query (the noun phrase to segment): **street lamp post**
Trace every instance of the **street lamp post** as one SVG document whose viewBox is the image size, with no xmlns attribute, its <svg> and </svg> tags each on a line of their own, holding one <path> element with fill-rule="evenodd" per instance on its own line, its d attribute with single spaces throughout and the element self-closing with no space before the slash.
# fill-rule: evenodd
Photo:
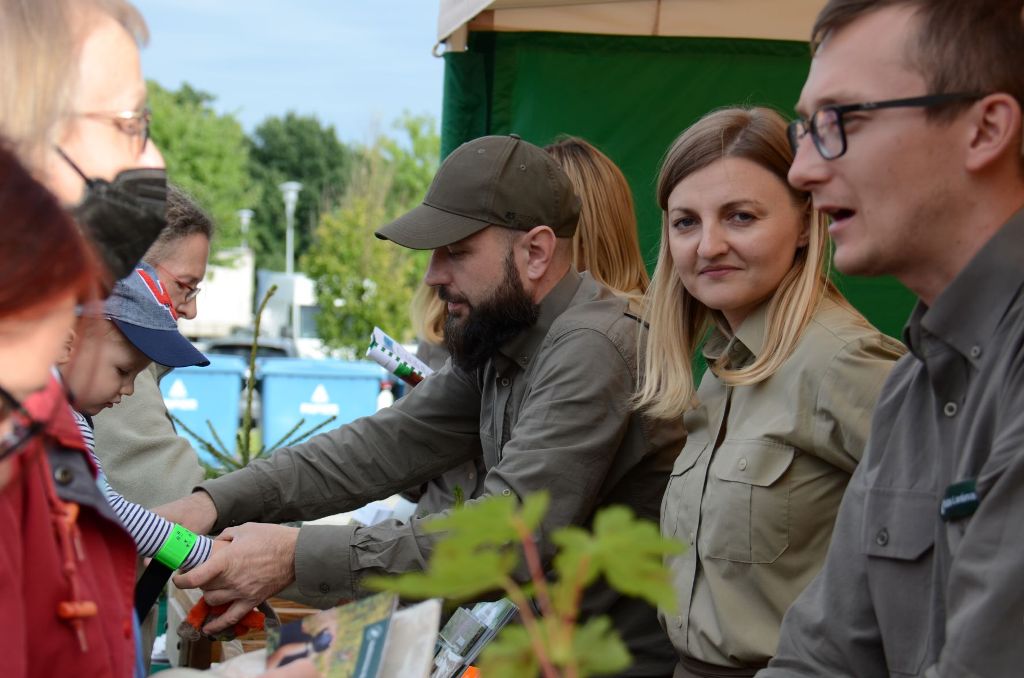
<svg viewBox="0 0 1024 678">
<path fill-rule="evenodd" d="M 294 273 L 294 214 L 299 191 L 302 189 L 302 184 L 295 181 L 290 181 L 280 184 L 279 186 L 284 198 L 286 213 L 286 273 L 290 274 Z"/>
<path fill-rule="evenodd" d="M 247 209 L 239 209 L 236 213 L 239 219 L 241 228 L 242 246 L 248 248 L 248 237 L 249 227 L 251 220 L 254 215 L 254 210 L 245 208 Z"/>
</svg>

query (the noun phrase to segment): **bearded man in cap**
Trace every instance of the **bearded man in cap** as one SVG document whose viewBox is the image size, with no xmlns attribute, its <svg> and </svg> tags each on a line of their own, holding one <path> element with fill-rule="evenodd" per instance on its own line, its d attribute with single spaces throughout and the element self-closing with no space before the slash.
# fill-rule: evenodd
<svg viewBox="0 0 1024 678">
<path fill-rule="evenodd" d="M 200 532 L 223 529 L 232 542 L 203 565 L 175 580 L 180 587 L 203 587 L 209 604 L 235 602 L 207 631 L 230 627 L 255 604 L 295 581 L 301 594 L 331 603 L 368 594 L 360 584 L 365 576 L 420 571 L 426 564 L 438 537 L 424 531 L 422 519 L 369 527 L 240 525 L 246 521 L 276 522 L 315 518 L 352 509 L 424 481 L 482 453 L 486 466 L 485 495 L 523 496 L 545 489 L 551 505 L 538 533 L 545 563 L 553 556 L 550 533 L 565 525 L 588 525 L 597 509 L 609 504 L 627 504 L 640 516 L 656 520 L 670 469 L 685 437 L 680 423 L 655 422 L 633 411 L 630 400 L 637 378 L 637 353 L 643 325 L 626 301 L 572 268 L 570 242 L 578 221 L 579 203 L 564 172 L 539 148 L 514 136 L 491 136 L 463 144 L 442 164 L 422 204 L 375 233 L 404 247 L 433 251 L 425 279 L 447 303 L 446 339 L 453 360 L 393 406 L 260 460 L 243 469 L 202 485 L 192 496 L 166 506 L 160 512 Z M 583 595 L 584 614 L 609 614 L 635 659 L 626 675 L 650 676 L 670 674 L 674 656 L 650 606 L 597 584 Z"/>
</svg>

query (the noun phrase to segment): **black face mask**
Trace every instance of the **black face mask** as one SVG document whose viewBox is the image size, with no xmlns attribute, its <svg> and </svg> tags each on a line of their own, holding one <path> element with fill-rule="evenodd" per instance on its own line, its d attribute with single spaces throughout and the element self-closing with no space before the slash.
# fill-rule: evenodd
<svg viewBox="0 0 1024 678">
<path fill-rule="evenodd" d="M 152 168 L 129 169 L 118 173 L 112 182 L 97 178 L 89 179 L 62 150 L 56 150 L 86 182 L 85 194 L 81 202 L 71 209 L 72 214 L 93 242 L 102 256 L 108 270 L 116 281 L 128 275 L 156 239 L 166 224 L 166 207 L 167 185 L 165 170 Z"/>
</svg>

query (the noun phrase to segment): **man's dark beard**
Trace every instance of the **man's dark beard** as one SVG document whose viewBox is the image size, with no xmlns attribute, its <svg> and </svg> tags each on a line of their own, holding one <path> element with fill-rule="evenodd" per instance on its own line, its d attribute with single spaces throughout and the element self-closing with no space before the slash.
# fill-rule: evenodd
<svg viewBox="0 0 1024 678">
<path fill-rule="evenodd" d="M 445 342 L 455 364 L 465 371 L 476 371 L 495 355 L 504 343 L 537 322 L 540 308 L 525 292 L 511 252 L 505 260 L 505 275 L 500 285 L 490 298 L 472 307 L 464 318 L 460 319 L 449 314 L 446 319 L 444 332 Z M 443 301 L 452 300 L 443 287 L 437 292 Z"/>
</svg>

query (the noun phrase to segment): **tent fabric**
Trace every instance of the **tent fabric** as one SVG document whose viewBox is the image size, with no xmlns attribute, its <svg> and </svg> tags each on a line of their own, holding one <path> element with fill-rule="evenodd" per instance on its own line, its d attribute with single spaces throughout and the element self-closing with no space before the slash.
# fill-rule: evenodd
<svg viewBox="0 0 1024 678">
<path fill-rule="evenodd" d="M 815 16 L 823 4 L 822 0 L 660 0 L 441 0 L 438 22 L 438 42 L 444 42 L 469 22 L 471 29 L 510 31 L 550 31 L 607 34 L 666 36 L 739 37 L 769 39 L 806 40 Z"/>
<path fill-rule="evenodd" d="M 732 105 L 769 105 L 790 117 L 809 65 L 810 54 L 806 42 L 744 39 L 649 37 L 536 32 L 471 32 L 466 52 L 446 52 L 442 141 L 443 156 L 465 141 L 488 134 L 516 133 L 535 144 L 546 145 L 562 134 L 581 136 L 599 147 L 621 167 L 632 188 L 637 208 L 642 252 L 651 267 L 656 260 L 661 224 L 655 193 L 656 176 L 663 153 L 680 132 L 710 109 Z M 870 320 L 891 335 L 898 336 L 913 299 L 909 292 L 890 280 L 839 280 L 838 284 Z"/>
</svg>

